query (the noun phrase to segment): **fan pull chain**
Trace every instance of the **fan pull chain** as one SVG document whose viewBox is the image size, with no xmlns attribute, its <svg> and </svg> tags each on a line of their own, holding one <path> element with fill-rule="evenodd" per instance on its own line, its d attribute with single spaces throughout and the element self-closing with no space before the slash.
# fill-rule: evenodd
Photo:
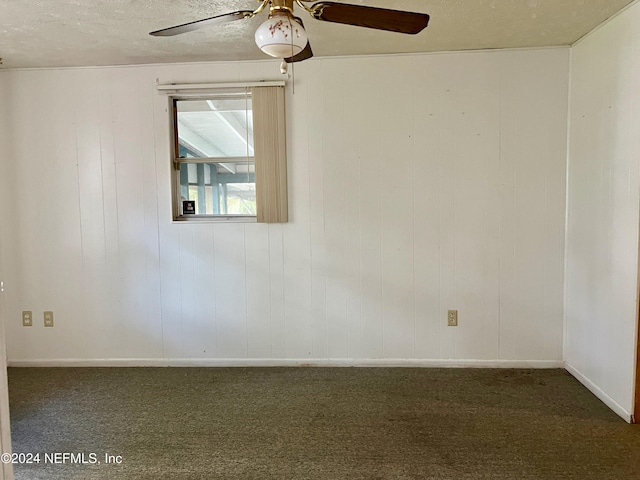
<svg viewBox="0 0 640 480">
<path fill-rule="evenodd" d="M 295 62 L 292 62 L 291 67 L 292 86 L 292 94 L 295 95 Z"/>
<path fill-rule="evenodd" d="M 295 62 L 292 62 L 291 65 L 292 87 L 292 95 L 295 95 Z M 294 28 L 290 18 L 291 32 L 290 38 L 291 42 L 291 52 L 293 55 L 293 49 L 294 45 L 293 40 Z"/>
</svg>

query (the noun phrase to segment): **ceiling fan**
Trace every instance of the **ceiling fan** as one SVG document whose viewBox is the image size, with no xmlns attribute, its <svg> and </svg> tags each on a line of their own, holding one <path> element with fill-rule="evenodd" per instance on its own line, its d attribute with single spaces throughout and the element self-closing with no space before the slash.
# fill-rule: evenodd
<svg viewBox="0 0 640 480">
<path fill-rule="evenodd" d="M 317 20 L 408 34 L 417 34 L 426 27 L 430 18 L 428 14 L 402 11 L 325 1 L 321 1 L 310 6 L 304 4 L 313 0 L 257 0 L 262 3 L 255 11 L 242 10 L 187 23 L 151 32 L 151 36 L 173 36 L 206 27 L 254 17 L 269 7 L 269 18 L 259 26 L 255 33 L 255 41 L 259 48 L 268 55 L 283 59 L 286 63 L 298 62 L 312 57 L 313 55 L 302 20 L 293 14 L 294 2 Z"/>
</svg>

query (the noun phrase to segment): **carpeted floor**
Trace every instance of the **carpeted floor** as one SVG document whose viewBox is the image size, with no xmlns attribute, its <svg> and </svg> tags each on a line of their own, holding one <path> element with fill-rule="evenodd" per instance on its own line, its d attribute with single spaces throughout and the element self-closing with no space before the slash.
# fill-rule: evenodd
<svg viewBox="0 0 640 480">
<path fill-rule="evenodd" d="M 564 370 L 339 368 L 9 368 L 9 386 L 14 452 L 41 453 L 40 464 L 16 465 L 16 480 L 140 480 L 240 479 L 245 480 L 341 480 L 422 479 L 455 480 L 478 479 L 505 480 L 544 479 L 617 480 L 640 479 L 640 427 L 626 424 Z M 63 457 L 62 453 L 84 454 L 84 465 L 81 457 Z M 105 463 L 105 453 L 115 462 L 122 463 Z"/>
</svg>

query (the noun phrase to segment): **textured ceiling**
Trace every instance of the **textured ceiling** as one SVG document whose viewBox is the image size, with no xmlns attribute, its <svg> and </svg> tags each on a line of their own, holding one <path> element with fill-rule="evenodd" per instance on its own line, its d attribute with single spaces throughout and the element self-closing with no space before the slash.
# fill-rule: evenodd
<svg viewBox="0 0 640 480">
<path fill-rule="evenodd" d="M 4 59 L 1 68 L 137 64 L 204 61 L 266 59 L 253 42 L 253 32 L 266 17 L 265 13 L 257 17 L 174 37 L 152 38 L 147 32 L 237 10 L 251 10 L 259 5 L 255 0 L 3 0 L 0 4 L 0 57 Z M 569 45 L 633 1 L 631 0 L 351 0 L 347 3 L 429 13 L 431 17 L 429 28 L 415 36 L 316 21 L 298 8 L 295 13 L 303 18 L 316 56 L 444 51 L 480 49 Z"/>
</svg>

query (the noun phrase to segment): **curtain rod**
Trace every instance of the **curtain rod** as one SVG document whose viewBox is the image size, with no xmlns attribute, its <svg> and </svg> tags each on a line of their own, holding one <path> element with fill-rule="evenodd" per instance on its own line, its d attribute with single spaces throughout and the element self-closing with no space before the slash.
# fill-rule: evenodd
<svg viewBox="0 0 640 480">
<path fill-rule="evenodd" d="M 234 88 L 257 87 L 270 87 L 279 86 L 283 87 L 286 85 L 284 81 L 260 81 L 258 82 L 234 83 L 210 83 L 188 84 L 157 84 L 156 86 L 157 90 L 162 91 L 210 89 L 223 88 Z"/>
</svg>

